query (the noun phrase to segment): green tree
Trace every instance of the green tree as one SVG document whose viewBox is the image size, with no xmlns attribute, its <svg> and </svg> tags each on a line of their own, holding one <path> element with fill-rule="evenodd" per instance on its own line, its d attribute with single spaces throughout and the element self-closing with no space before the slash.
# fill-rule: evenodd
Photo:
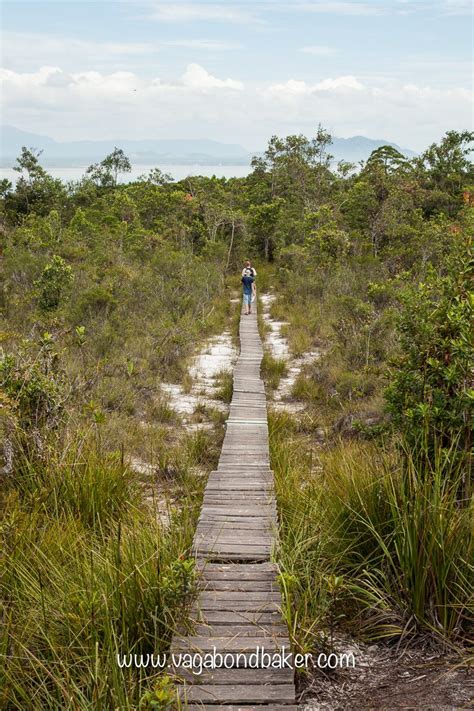
<svg viewBox="0 0 474 711">
<path fill-rule="evenodd" d="M 155 167 L 149 172 L 148 176 L 142 176 L 143 179 L 147 181 L 156 185 L 163 186 L 169 183 L 173 182 L 173 178 L 171 174 L 162 172 L 159 168 Z"/>
<path fill-rule="evenodd" d="M 16 159 L 16 164 L 13 168 L 19 175 L 14 192 L 6 193 L 6 209 L 16 222 L 19 216 L 35 212 L 40 215 L 46 215 L 53 209 L 61 207 L 66 198 L 66 193 L 61 181 L 50 176 L 38 161 L 42 151 L 22 147 L 21 155 Z"/>
<path fill-rule="evenodd" d="M 114 147 L 114 150 L 99 163 L 93 164 L 86 170 L 86 174 L 90 176 L 90 179 L 101 187 L 116 187 L 119 175 L 131 172 L 132 167 L 128 158 L 122 149 Z"/>
<path fill-rule="evenodd" d="M 261 255 L 269 262 L 273 259 L 275 248 L 275 234 L 282 203 L 282 201 L 278 199 L 268 203 L 252 206 L 249 212 L 249 222 L 256 247 Z"/>
<path fill-rule="evenodd" d="M 330 206 L 325 205 L 315 212 L 308 213 L 305 218 L 306 235 L 304 244 L 305 248 L 312 257 L 318 264 L 327 266 L 336 261 L 341 261 L 347 256 L 350 245 L 349 239 L 347 233 L 339 228 L 333 216 Z"/>
<path fill-rule="evenodd" d="M 388 145 L 383 145 L 374 150 L 369 157 L 367 161 L 366 166 L 370 169 L 376 166 L 382 169 L 385 174 L 388 175 L 401 170 L 407 171 L 411 169 L 411 165 L 408 159 L 399 151 L 395 147 Z"/>
<path fill-rule="evenodd" d="M 445 212 L 450 215 L 454 215 L 462 208 L 462 188 L 474 182 L 474 166 L 469 157 L 473 150 L 474 131 L 448 131 L 439 144 L 432 144 L 420 157 L 416 162 L 422 180 L 427 191 L 425 203 L 425 208 L 428 214 L 435 212 Z"/>
<path fill-rule="evenodd" d="M 291 203 L 299 208 L 300 213 L 309 205 L 314 208 L 320 204 L 328 180 L 331 176 L 329 168 L 333 156 L 328 153 L 328 147 L 332 144 L 332 139 L 329 133 L 319 125 L 315 137 L 310 140 L 302 134 L 288 136 L 282 139 L 274 135 L 269 142 L 263 158 L 254 157 L 252 164 L 255 173 L 262 176 L 262 172 L 268 172 L 271 179 L 270 186 L 271 198 L 284 197 L 289 199 Z"/>
</svg>

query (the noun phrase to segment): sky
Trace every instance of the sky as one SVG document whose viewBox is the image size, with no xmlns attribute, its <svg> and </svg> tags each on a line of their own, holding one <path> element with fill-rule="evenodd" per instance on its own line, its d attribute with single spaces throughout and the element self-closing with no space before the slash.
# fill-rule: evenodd
<svg viewBox="0 0 474 711">
<path fill-rule="evenodd" d="M 242 145 L 250 151 L 263 149 L 271 135 L 314 134 L 319 122 L 336 137 L 363 136 L 387 140 L 417 151 L 440 139 L 447 130 L 473 127 L 472 49 L 473 45 L 472 4 L 470 0 L 437 0 L 277 1 L 221 2 L 141 0 L 1 0 L 1 123 L 61 140 L 128 138 L 208 138 Z"/>
</svg>

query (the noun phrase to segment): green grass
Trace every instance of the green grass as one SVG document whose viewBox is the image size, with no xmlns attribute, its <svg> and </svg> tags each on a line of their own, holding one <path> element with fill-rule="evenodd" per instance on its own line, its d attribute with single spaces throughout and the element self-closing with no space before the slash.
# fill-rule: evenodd
<svg viewBox="0 0 474 711">
<path fill-rule="evenodd" d="M 267 386 L 272 390 L 274 390 L 278 388 L 281 378 L 287 374 L 287 365 L 285 359 L 278 359 L 273 357 L 269 352 L 265 352 L 261 364 L 261 374 Z"/>
<path fill-rule="evenodd" d="M 321 398 L 321 387 L 314 377 L 303 372 L 300 372 L 293 383 L 291 393 L 294 398 L 312 404 L 316 404 Z"/>
<path fill-rule="evenodd" d="M 473 594 L 472 537 L 472 507 L 459 504 L 460 472 L 448 464 L 449 457 L 439 458 L 435 467 L 428 469 L 426 463 L 414 462 L 408 452 L 365 442 L 342 442 L 330 451 L 320 451 L 316 461 L 311 462 L 306 439 L 296 436 L 297 424 L 272 413 L 270 425 L 272 467 L 275 471 L 278 503 L 281 514 L 281 546 L 279 560 L 285 585 L 285 612 L 297 648 L 306 649 L 321 643 L 321 632 L 329 640 L 336 625 L 343 625 L 355 633 L 371 639 L 403 638 L 423 632 L 461 646 L 469 634 L 469 610 Z"/>
<path fill-rule="evenodd" d="M 99 531 L 111 522 L 120 518 L 137 506 L 140 500 L 140 492 L 137 479 L 121 460 L 120 454 L 102 453 L 96 441 L 92 443 L 87 439 L 74 438 L 71 442 L 63 442 L 64 449 L 61 451 L 52 444 L 42 456 L 20 449 L 13 484 L 19 499 L 26 509 L 38 510 L 51 517 L 58 518 L 70 516 L 79 521 L 85 526 Z M 17 443 L 17 448 L 21 447 L 21 443 Z"/>
<path fill-rule="evenodd" d="M 191 466 L 204 467 L 216 464 L 219 456 L 221 440 L 222 438 L 213 430 L 208 430 L 200 429 L 187 435 L 184 441 L 185 451 Z"/>
<path fill-rule="evenodd" d="M 228 404 L 231 402 L 233 393 L 233 373 L 227 370 L 223 370 L 215 375 L 214 379 L 216 383 L 217 389 L 215 393 L 216 399 Z"/>
<path fill-rule="evenodd" d="M 10 709 L 44 709 L 137 708 L 146 693 L 156 697 L 157 671 L 117 667 L 116 653 L 140 653 L 166 651 L 174 627 L 186 620 L 186 605 L 194 591 L 193 565 L 188 556 L 202 496 L 203 479 L 193 475 L 192 466 L 210 464 L 213 451 L 201 433 L 194 433 L 181 444 L 182 471 L 172 496 L 157 508 L 142 505 L 138 479 L 115 456 L 99 456 L 95 443 L 85 439 L 70 445 L 62 462 L 51 448 L 42 467 L 25 464 L 13 473 L 3 500 L 2 543 L 2 571 L 3 629 L 0 646 L 4 659 L 3 690 L 0 695 L 0 706 Z M 162 506 L 166 506 L 167 520 L 161 521 Z"/>
</svg>

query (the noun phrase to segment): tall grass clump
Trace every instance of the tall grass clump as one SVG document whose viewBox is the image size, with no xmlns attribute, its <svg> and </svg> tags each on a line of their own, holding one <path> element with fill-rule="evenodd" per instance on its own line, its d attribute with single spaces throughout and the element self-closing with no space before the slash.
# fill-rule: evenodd
<svg viewBox="0 0 474 711">
<path fill-rule="evenodd" d="M 296 431 L 296 421 L 285 412 L 272 412 L 269 418 L 271 454 L 271 465 L 274 471 L 279 514 L 279 547 L 276 553 L 280 569 L 280 579 L 284 602 L 283 613 L 289 628 L 292 641 L 300 651 L 307 652 L 321 643 L 321 633 L 327 618 L 329 602 L 326 581 L 332 571 L 334 564 L 327 553 L 330 534 L 325 522 L 321 516 L 323 492 L 311 475 L 311 463 L 297 439 L 292 438 Z"/>
<path fill-rule="evenodd" d="M 472 603 L 474 572 L 472 561 L 472 507 L 459 502 L 458 493 L 462 475 L 461 468 L 451 466 L 449 457 L 439 456 L 432 467 L 424 457 L 424 468 L 404 449 L 384 449 L 379 445 L 361 442 L 341 443 L 329 452 L 320 452 L 318 470 L 310 472 L 301 443 L 288 437 L 288 426 L 274 416 L 271 421 L 272 465 L 275 469 L 281 518 L 281 546 L 280 559 L 283 573 L 292 576 L 287 603 L 291 617 L 300 619 L 297 640 L 302 646 L 311 639 L 310 631 L 323 620 L 330 632 L 335 620 L 370 638 L 398 638 L 423 631 L 459 644 L 469 635 L 469 610 Z"/>
<path fill-rule="evenodd" d="M 183 484 L 178 505 L 167 503 L 168 515 L 165 520 L 139 502 L 138 482 L 114 456 L 99 458 L 93 447 L 82 442 L 70 448 L 62 463 L 54 453 L 45 458 L 42 468 L 29 466 L 19 459 L 19 470 L 12 473 L 3 502 L 2 541 L 3 558 L 1 563 L 3 620 L 1 643 L 4 674 L 0 705 L 7 709 L 44 709 L 137 708 L 143 699 L 153 700 L 160 669 L 118 666 L 117 655 L 166 652 L 174 628 L 186 620 L 186 605 L 194 588 L 193 561 L 188 557 L 199 508 L 201 486 L 189 477 L 189 496 Z"/>
<path fill-rule="evenodd" d="M 461 638 L 468 633 L 469 607 L 473 591 L 472 540 L 472 508 L 460 505 L 458 493 L 462 478 L 461 468 L 452 465 L 449 459 L 439 456 L 433 466 L 427 459 L 415 460 L 408 450 L 385 452 L 379 447 L 358 444 L 348 447 L 342 444 L 323 461 L 324 482 L 327 489 L 327 512 L 335 530 L 334 539 L 337 552 L 344 551 L 340 570 L 347 575 L 351 596 L 362 605 L 358 624 L 371 636 L 392 636 L 424 630 L 452 639 Z"/>
<path fill-rule="evenodd" d="M 233 376 L 232 372 L 226 370 L 222 370 L 214 376 L 214 378 L 216 385 L 215 398 L 227 404 L 231 403 L 233 392 Z"/>
<path fill-rule="evenodd" d="M 26 508 L 36 508 L 54 517 L 71 516 L 78 519 L 86 526 L 99 529 L 124 515 L 140 501 L 140 490 L 137 478 L 124 464 L 119 453 L 101 453 L 100 449 L 87 438 L 76 437 L 72 442 L 66 443 L 62 451 L 56 437 L 47 447 L 47 451 L 41 455 L 24 447 L 19 448 L 15 470 L 10 483 L 15 489 Z"/>
<path fill-rule="evenodd" d="M 281 378 L 287 374 L 287 366 L 286 361 L 282 358 L 274 358 L 269 352 L 265 352 L 261 364 L 261 374 L 267 385 L 273 390 L 278 388 Z"/>
</svg>

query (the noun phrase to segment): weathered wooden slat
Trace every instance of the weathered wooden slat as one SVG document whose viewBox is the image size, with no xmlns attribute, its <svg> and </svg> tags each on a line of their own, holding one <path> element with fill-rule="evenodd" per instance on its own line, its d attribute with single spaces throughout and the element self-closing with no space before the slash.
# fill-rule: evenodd
<svg viewBox="0 0 474 711">
<path fill-rule="evenodd" d="M 204 703 L 188 703 L 185 707 L 191 711 L 257 711 L 261 710 L 266 711 L 298 711 L 298 706 L 291 704 L 286 705 L 274 704 L 257 705 L 251 704 L 233 705 L 227 705 Z"/>
<path fill-rule="evenodd" d="M 195 608 L 191 612 L 191 618 L 198 622 L 205 620 L 208 623 L 214 625 L 225 625 L 256 624 L 268 626 L 272 626 L 276 624 L 281 624 L 282 618 L 280 611 L 250 610 L 219 610 L 213 609 L 202 611 Z"/>
<path fill-rule="evenodd" d="M 289 643 L 287 638 L 278 638 L 259 636 L 242 636 L 236 635 L 232 637 L 226 636 L 211 637 L 205 636 L 197 636 L 175 637 L 173 641 L 173 649 L 179 651 L 190 650 L 204 652 L 212 651 L 215 649 L 220 652 L 231 651 L 254 652 L 257 648 L 264 649 L 270 652 L 278 651 L 284 648 L 288 651 Z"/>
<path fill-rule="evenodd" d="M 292 684 L 294 675 L 291 669 L 278 670 L 266 669 L 256 669 L 234 668 L 229 669 L 203 670 L 201 674 L 194 673 L 189 670 L 180 669 L 176 669 L 176 674 L 185 680 L 194 684 L 202 685 L 217 684 L 237 685 L 244 684 L 262 684 L 266 685 L 271 684 Z"/>
<path fill-rule="evenodd" d="M 199 571 L 205 580 L 211 579 L 214 580 L 258 580 L 267 579 L 274 580 L 278 572 L 278 568 L 276 564 L 268 562 L 261 564 L 241 564 L 237 565 L 233 564 L 209 564 Z"/>
<path fill-rule="evenodd" d="M 237 611 L 242 612 L 258 613 L 273 612 L 280 613 L 280 606 L 277 601 L 253 600 L 228 600 L 224 599 L 216 600 L 209 599 L 203 601 L 200 596 L 196 607 L 191 609 L 198 611 L 212 611 L 233 612 Z"/>
<path fill-rule="evenodd" d="M 272 684 L 252 685 L 245 684 L 239 685 L 228 685 L 210 684 L 208 685 L 187 685 L 183 688 L 182 696 L 187 702 L 194 701 L 237 703 L 256 703 L 265 704 L 271 701 L 281 703 L 290 702 L 294 701 L 295 693 L 294 684 L 270 685 Z"/>
<path fill-rule="evenodd" d="M 206 493 L 217 492 L 228 492 L 232 491 L 243 492 L 251 492 L 253 491 L 259 493 L 269 492 L 273 495 L 273 488 L 270 483 L 263 480 L 247 480 L 239 478 L 231 478 L 213 478 L 208 484 L 206 488 Z"/>
<path fill-rule="evenodd" d="M 239 521 L 228 521 L 224 520 L 219 522 L 212 520 L 201 520 L 198 525 L 195 533 L 200 535 L 202 531 L 223 531 L 221 532 L 231 531 L 235 534 L 236 531 L 242 532 L 247 531 L 252 531 L 264 533 L 272 533 L 272 527 L 269 522 L 259 519 L 242 519 Z"/>
<path fill-rule="evenodd" d="M 207 540 L 213 542 L 220 540 L 224 543 L 236 544 L 236 536 L 232 539 L 229 533 L 232 529 L 226 529 L 208 528 L 204 525 L 199 524 L 199 529 L 195 537 L 194 546 L 198 547 Z M 269 529 L 257 529 L 248 527 L 238 529 L 238 538 L 242 537 L 242 541 L 249 544 L 254 543 L 263 545 L 269 542 L 275 543 L 274 538 L 270 539 L 266 536 L 270 533 Z"/>
<path fill-rule="evenodd" d="M 259 552 L 251 550 L 246 551 L 242 550 L 237 553 L 228 551 L 224 549 L 219 549 L 215 550 L 211 550 L 207 552 L 203 551 L 197 551 L 195 554 L 198 560 L 214 561 L 245 562 L 262 562 L 268 559 L 269 553 L 268 551 Z"/>
<path fill-rule="evenodd" d="M 220 543 L 217 541 L 204 544 L 200 543 L 198 548 L 196 548 L 196 554 L 200 556 L 209 557 L 216 559 L 217 552 L 225 559 L 250 560 L 255 559 L 259 560 L 268 558 L 271 552 L 271 545 L 245 544 L 238 546 L 226 543 Z"/>
<path fill-rule="evenodd" d="M 259 635 L 261 637 L 282 637 L 287 638 L 288 634 L 287 626 L 283 624 L 277 625 L 263 625 L 255 624 L 239 625 L 235 624 L 229 625 L 211 625 L 203 623 L 196 623 L 193 628 L 193 633 L 200 636 L 218 637 L 219 636 L 223 637 L 246 636 L 255 637 Z"/>
<path fill-rule="evenodd" d="M 200 601 L 213 600 L 243 600 L 241 599 L 250 600 L 272 600 L 276 601 L 280 600 L 280 593 L 268 592 L 245 592 L 243 593 L 239 591 L 232 592 L 208 591 L 203 591 L 200 597 Z"/>
<path fill-rule="evenodd" d="M 224 522 L 237 522 L 235 523 L 243 522 L 253 525 L 252 521 L 262 521 L 262 517 L 257 513 L 253 515 L 236 515 L 230 514 L 226 511 L 224 511 L 220 514 L 214 511 L 209 513 L 208 509 L 201 511 L 200 522 L 214 521 L 217 522 L 223 521 Z M 265 519 L 267 524 L 276 526 L 277 522 L 276 517 L 268 515 Z"/>
</svg>

